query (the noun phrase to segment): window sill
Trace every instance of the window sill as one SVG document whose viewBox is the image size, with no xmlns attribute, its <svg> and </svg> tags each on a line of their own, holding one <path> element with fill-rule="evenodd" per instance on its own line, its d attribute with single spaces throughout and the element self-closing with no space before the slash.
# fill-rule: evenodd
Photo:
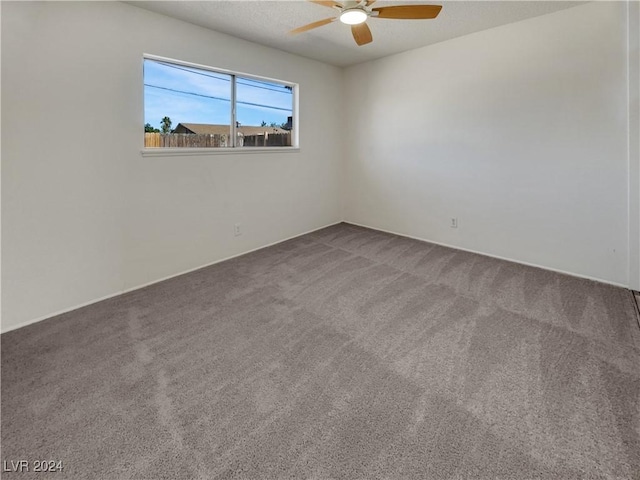
<svg viewBox="0 0 640 480">
<path fill-rule="evenodd" d="M 267 153 L 296 153 L 300 152 L 300 147 L 265 147 L 267 148 L 255 147 L 219 148 L 145 148 L 140 151 L 143 157 L 187 156 L 210 155 L 244 154 Z"/>
</svg>

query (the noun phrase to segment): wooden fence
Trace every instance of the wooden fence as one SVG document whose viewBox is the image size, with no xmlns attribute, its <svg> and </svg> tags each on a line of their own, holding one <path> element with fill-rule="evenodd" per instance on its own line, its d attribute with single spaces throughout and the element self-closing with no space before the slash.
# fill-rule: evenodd
<svg viewBox="0 0 640 480">
<path fill-rule="evenodd" d="M 220 147 L 228 147 L 227 140 L 228 136 L 217 134 L 213 135 L 205 134 L 172 134 L 150 133 L 145 133 L 145 148 L 187 148 Z"/>
<path fill-rule="evenodd" d="M 225 147 L 231 146 L 227 135 L 221 134 L 179 134 L 145 133 L 145 148 L 202 148 Z M 291 146 L 291 132 L 283 133 L 269 133 L 265 132 L 265 134 L 238 136 L 237 146 L 254 147 Z"/>
<path fill-rule="evenodd" d="M 256 147 L 287 146 L 291 146 L 291 132 L 286 133 L 267 133 L 259 135 L 247 135 L 242 138 L 242 145 L 238 146 L 251 147 Z"/>
</svg>

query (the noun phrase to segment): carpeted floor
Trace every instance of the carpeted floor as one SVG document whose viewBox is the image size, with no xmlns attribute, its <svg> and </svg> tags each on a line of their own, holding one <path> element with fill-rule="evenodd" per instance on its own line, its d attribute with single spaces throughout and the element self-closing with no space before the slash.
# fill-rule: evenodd
<svg viewBox="0 0 640 480">
<path fill-rule="evenodd" d="M 2 461 L 63 460 L 63 474 L 5 474 L 3 478 L 145 479 L 230 478 L 283 479 L 438 479 L 442 478 L 561 479 L 594 478 L 640 479 L 640 334 L 630 291 L 349 225 L 341 224 L 9 333 L 2 335 Z"/>
</svg>

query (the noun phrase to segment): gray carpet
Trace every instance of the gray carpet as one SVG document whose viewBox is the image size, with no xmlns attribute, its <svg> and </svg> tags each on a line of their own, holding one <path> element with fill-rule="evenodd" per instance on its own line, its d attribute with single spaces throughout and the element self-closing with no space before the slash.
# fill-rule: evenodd
<svg viewBox="0 0 640 480">
<path fill-rule="evenodd" d="M 329 479 L 497 478 L 506 479 L 640 478 L 640 334 L 630 291 L 349 225 L 341 224 L 2 335 L 2 460 L 63 460 L 63 474 L 5 474 L 3 478 L 145 479 L 300 478 Z"/>
</svg>

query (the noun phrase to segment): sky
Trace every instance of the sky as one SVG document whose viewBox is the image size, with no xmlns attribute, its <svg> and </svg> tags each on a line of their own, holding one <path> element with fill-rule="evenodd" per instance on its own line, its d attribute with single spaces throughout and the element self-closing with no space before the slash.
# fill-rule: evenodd
<svg viewBox="0 0 640 480">
<path fill-rule="evenodd" d="M 220 73 L 146 59 L 144 59 L 144 92 L 145 122 L 158 129 L 164 116 L 171 117 L 173 128 L 182 123 L 229 124 L 231 107 L 231 76 Z M 241 125 L 250 126 L 260 126 L 263 121 L 270 125 L 273 121 L 279 125 L 287 122 L 287 117 L 292 115 L 292 92 L 286 89 L 283 85 L 237 77 L 237 85 L 236 89 L 237 101 L 236 116 Z"/>
</svg>

